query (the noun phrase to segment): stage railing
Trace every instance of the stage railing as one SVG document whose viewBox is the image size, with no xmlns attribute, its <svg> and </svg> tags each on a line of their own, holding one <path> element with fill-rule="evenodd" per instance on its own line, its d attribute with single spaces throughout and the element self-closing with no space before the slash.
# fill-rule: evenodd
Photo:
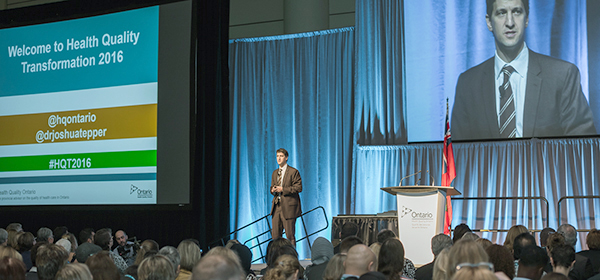
<svg viewBox="0 0 600 280">
<path fill-rule="evenodd" d="M 545 216 L 546 223 L 546 227 L 549 227 L 549 217 L 548 219 L 549 211 L 549 203 L 545 197 L 537 196 L 530 196 L 528 197 L 453 197 L 452 200 L 539 200 L 545 203 L 546 207 L 546 213 L 545 211 L 546 217 Z M 473 231 L 486 232 L 507 232 L 509 229 L 472 229 Z M 533 229 L 532 231 L 538 231 L 540 230 Z M 544 217 L 541 218 L 544 220 Z"/>
<path fill-rule="evenodd" d="M 329 222 L 325 210 L 322 206 L 319 206 L 303 213 L 300 217 L 299 216 L 302 226 L 305 235 L 296 241 L 297 243 L 301 241 L 306 239 L 309 249 L 311 249 L 311 244 L 309 237 L 323 231 L 329 227 Z M 265 231 L 241 243 L 245 245 L 253 241 L 257 242 L 253 246 L 249 247 L 251 251 L 257 247 L 260 253 L 260 257 L 253 259 L 252 262 L 254 262 L 265 258 L 265 253 L 261 245 L 269 242 L 273 239 L 270 237 L 265 239 L 262 242 L 260 238 L 271 233 L 271 222 L 269 218 L 271 215 L 269 214 L 258 219 L 244 226 L 237 229 L 222 237 L 218 240 L 214 241 L 209 244 L 209 248 L 220 245 L 225 246 L 227 240 L 231 239 L 232 235 L 237 233 L 242 230 L 247 228 L 262 221 L 267 223 L 268 229 Z M 317 210 L 321 210 L 323 215 L 323 220 L 325 221 L 325 225 L 319 229 L 309 234 L 304 217 L 305 216 L 310 213 Z"/>
<path fill-rule="evenodd" d="M 557 213 L 558 221 L 558 225 L 564 224 L 562 223 L 562 219 L 561 212 L 562 214 L 561 204 L 562 202 L 567 200 L 584 199 L 600 199 L 600 196 L 596 196 L 590 195 L 592 196 L 565 196 L 560 198 L 557 204 Z M 576 231 L 584 232 L 588 232 L 592 229 L 579 229 Z"/>
</svg>

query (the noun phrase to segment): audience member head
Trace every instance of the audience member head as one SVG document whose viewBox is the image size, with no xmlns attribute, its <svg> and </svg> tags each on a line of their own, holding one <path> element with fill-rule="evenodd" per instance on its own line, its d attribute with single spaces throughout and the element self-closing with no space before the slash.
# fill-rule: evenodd
<svg viewBox="0 0 600 280">
<path fill-rule="evenodd" d="M 250 249 L 246 246 L 238 243 L 239 244 L 234 244 L 231 246 L 231 250 L 237 254 L 241 261 L 241 265 L 243 269 L 247 275 L 251 273 L 252 272 L 251 267 L 252 257 L 252 253 Z"/>
<path fill-rule="evenodd" d="M 488 248 L 490 246 L 494 244 L 489 240 L 484 238 L 480 238 L 476 240 L 477 243 L 481 245 L 484 250 Z"/>
<path fill-rule="evenodd" d="M 200 261 L 201 257 L 201 251 L 199 246 L 194 242 L 188 239 L 181 241 L 177 248 L 179 252 L 181 257 L 180 266 L 181 269 L 191 272 L 196 264 Z"/>
<path fill-rule="evenodd" d="M 109 228 L 105 228 L 98 230 L 95 235 L 94 242 L 97 245 L 103 249 L 101 250 L 110 250 L 113 244 L 112 230 Z"/>
<path fill-rule="evenodd" d="M 358 234 L 359 228 L 357 224 L 353 222 L 346 222 L 346 223 L 342 225 L 340 233 L 340 239 L 342 240 L 350 236 L 357 236 Z"/>
<path fill-rule="evenodd" d="M 448 277 L 452 277 L 456 271 L 456 265 L 463 263 L 469 263 L 476 264 L 482 262 L 488 262 L 489 258 L 487 254 L 483 248 L 476 242 L 472 240 L 459 240 L 450 248 L 449 255 L 449 266 L 446 268 Z"/>
<path fill-rule="evenodd" d="M 589 249 L 592 250 L 600 250 L 600 231 L 596 229 L 592 229 L 588 234 L 586 238 L 586 243 Z"/>
<path fill-rule="evenodd" d="M 336 253 L 328 263 L 323 273 L 323 280 L 338 280 L 341 278 L 345 271 L 344 263 L 348 255 L 339 253 L 337 255 Z"/>
<path fill-rule="evenodd" d="M 465 266 L 458 270 L 451 279 L 454 280 L 470 280 L 474 279 L 481 280 L 498 280 L 498 278 L 489 268 L 480 266 Z"/>
<path fill-rule="evenodd" d="M 45 242 L 36 242 L 36 244 L 32 247 L 30 255 L 33 266 L 36 266 L 36 262 L 37 252 L 39 248 L 40 247 L 49 243 Z"/>
<path fill-rule="evenodd" d="M 14 230 L 8 230 L 7 233 L 8 233 L 7 240 L 7 245 L 11 247 L 17 249 L 18 247 L 17 242 L 18 234 L 20 233 Z"/>
<path fill-rule="evenodd" d="M 53 233 L 51 229 L 46 227 L 41 227 L 37 232 L 37 241 L 46 241 L 51 244 L 52 243 L 54 243 L 54 238 Z"/>
<path fill-rule="evenodd" d="M 229 239 L 231 240 L 228 240 L 224 247 L 230 249 L 231 249 L 232 246 L 236 244 L 241 244 L 238 240 L 234 239 Z"/>
<path fill-rule="evenodd" d="M 379 255 L 381 248 L 381 243 L 377 242 L 374 243 L 369 246 L 369 247 L 375 255 L 375 256 L 379 256 Z M 374 268 L 377 269 L 377 268 L 378 267 Z M 378 263 L 377 261 L 376 263 Z"/>
<path fill-rule="evenodd" d="M 290 245 L 288 246 L 293 246 L 289 240 L 282 237 L 280 237 L 270 241 L 267 246 L 266 253 L 266 262 L 267 266 L 270 266 L 272 257 L 270 257 L 275 249 L 280 247 Z"/>
<path fill-rule="evenodd" d="M 377 235 L 377 242 L 382 243 L 391 238 L 395 238 L 397 237 L 395 233 L 392 230 L 388 229 L 384 229 L 380 231 L 379 232 Z"/>
<path fill-rule="evenodd" d="M 4 229 L 0 228 L 0 246 L 7 246 L 8 244 L 8 232 Z"/>
<path fill-rule="evenodd" d="M 55 244 L 60 246 L 64 248 L 66 251 L 70 253 L 71 251 L 71 244 L 69 240 L 65 239 L 61 239 L 57 241 L 56 240 Z"/>
<path fill-rule="evenodd" d="M 534 237 L 529 232 L 525 232 L 516 236 L 512 245 L 513 247 L 513 256 L 515 260 L 519 260 L 522 248 L 532 245 L 536 245 L 536 242 Z"/>
<path fill-rule="evenodd" d="M 228 257 L 223 255 L 214 255 L 208 255 L 204 256 L 194 268 L 191 279 L 194 280 L 242 280 L 246 277 L 240 265 Z"/>
<path fill-rule="evenodd" d="M 569 280 L 569 278 L 565 275 L 561 273 L 555 272 L 551 272 L 546 274 L 540 279 L 543 280 Z"/>
<path fill-rule="evenodd" d="M 431 240 L 431 250 L 435 257 L 444 249 L 446 248 L 450 248 L 452 246 L 452 242 L 451 238 L 447 235 L 441 233 L 439 234 L 434 236 Z"/>
<path fill-rule="evenodd" d="M 92 243 L 86 242 L 78 246 L 78 247 L 76 251 L 76 258 L 79 263 L 86 263 L 88 258 L 93 255 L 101 251 L 102 251 L 101 247 Z"/>
<path fill-rule="evenodd" d="M 138 268 L 138 274 L 139 280 L 174 280 L 177 275 L 176 270 L 173 266 L 173 262 L 165 255 L 161 255 L 159 250 L 159 255 L 157 255 L 144 259 L 141 263 Z M 169 254 L 174 253 L 169 250 Z M 169 246 L 170 248 L 175 248 Z"/>
<path fill-rule="evenodd" d="M 464 234 L 461 239 L 467 240 L 471 240 L 475 241 L 481 238 L 475 233 L 471 232 L 468 232 Z"/>
<path fill-rule="evenodd" d="M 517 236 L 528 231 L 526 227 L 522 225 L 513 225 L 509 230 L 505 239 L 504 244 L 509 250 L 512 253 L 514 249 L 513 248 L 514 241 Z"/>
<path fill-rule="evenodd" d="M 139 265 L 141 262 L 145 257 L 148 252 L 153 251 L 158 252 L 159 248 L 159 244 L 155 241 L 150 239 L 147 239 L 140 244 L 140 249 L 139 249 L 136 257 L 135 264 Z"/>
<path fill-rule="evenodd" d="M 115 238 L 117 242 L 118 246 L 124 247 L 127 243 L 128 237 L 124 230 L 118 230 L 115 234 Z"/>
<path fill-rule="evenodd" d="M 0 279 L 13 280 L 25 280 L 26 271 L 26 267 L 22 260 L 17 259 L 6 256 L 4 257 L 0 257 Z"/>
<path fill-rule="evenodd" d="M 224 256 L 233 261 L 241 268 L 241 260 L 239 256 L 232 250 L 225 247 L 219 246 L 217 246 L 208 251 L 205 256 L 215 255 L 219 255 Z M 279 256 L 278 254 L 277 257 Z"/>
<path fill-rule="evenodd" d="M 566 244 L 570 246 L 575 247 L 575 246 L 577 242 L 577 233 L 576 228 L 569 224 L 562 224 L 564 225 L 559 226 L 557 230 L 557 232 L 562 234 L 565 238 L 565 240 Z"/>
<path fill-rule="evenodd" d="M 568 245 L 561 245 L 553 248 L 550 254 L 550 260 L 555 272 L 565 272 L 564 274 L 568 276 L 568 273 L 571 269 L 575 262 L 575 252 L 574 248 Z"/>
<path fill-rule="evenodd" d="M 374 254 L 366 245 L 362 244 L 358 244 L 349 249 L 347 257 L 344 263 L 345 270 L 345 274 L 349 274 L 359 276 L 369 271 L 375 271 L 375 263 L 377 262 L 377 258 Z"/>
<path fill-rule="evenodd" d="M 176 276 L 179 272 L 179 269 L 181 258 L 180 254 L 176 248 L 172 246 L 165 246 L 158 251 L 158 255 L 160 255 L 164 256 L 170 261 L 174 271 L 173 271 Z M 140 267 L 142 266 L 140 263 Z"/>
<path fill-rule="evenodd" d="M 124 272 L 125 277 L 129 279 L 133 278 L 133 280 L 138 279 L 138 270 L 139 266 L 137 265 L 130 265 Z M 130 276 L 130 277 L 126 277 L 128 276 Z"/>
<path fill-rule="evenodd" d="M 87 265 L 79 263 L 69 263 L 62 267 L 58 272 L 56 276 L 55 280 L 92 280 L 92 275 Z"/>
<path fill-rule="evenodd" d="M 519 266 L 517 276 L 527 278 L 534 280 L 539 280 L 543 274 L 543 270 L 549 260 L 549 258 L 547 254 L 542 248 L 535 245 L 531 245 L 526 247 L 522 248 L 521 253 L 521 257 L 519 260 Z"/>
<path fill-rule="evenodd" d="M 93 228 L 84 228 L 81 232 L 80 230 L 79 239 L 79 243 L 82 244 L 87 242 L 88 243 L 94 243 L 94 240 L 95 232 Z"/>
<path fill-rule="evenodd" d="M 37 253 L 35 260 L 37 271 L 38 279 L 43 280 L 50 280 L 54 279 L 58 271 L 67 263 L 68 257 L 68 252 L 62 247 L 55 244 L 50 243 L 39 247 Z"/>
<path fill-rule="evenodd" d="M 298 258 L 298 254 L 294 247 L 291 245 L 283 245 L 285 246 L 271 248 L 272 249 L 269 256 L 268 255 L 269 261 L 268 259 L 269 268 L 273 267 L 275 265 L 275 261 L 279 256 L 288 254 Z"/>
<path fill-rule="evenodd" d="M 281 255 L 276 261 L 276 266 L 271 269 L 269 269 L 263 279 L 266 280 L 294 280 L 299 279 L 298 275 L 301 267 L 298 259 L 290 255 Z"/>
<path fill-rule="evenodd" d="M 55 228 L 53 232 L 53 236 L 54 236 L 56 240 L 62 239 L 65 234 L 68 234 L 68 228 L 65 226 L 59 226 Z"/>
<path fill-rule="evenodd" d="M 110 256 L 108 251 L 103 250 L 91 256 L 87 259 L 86 264 L 89 268 L 94 280 L 109 280 L 120 279 L 120 273 L 117 267 L 114 262 Z"/>
<path fill-rule="evenodd" d="M 486 251 L 489 257 L 490 262 L 494 265 L 494 269 L 496 272 L 500 271 L 502 272 L 511 279 L 513 279 L 515 275 L 515 268 L 513 255 L 510 252 L 505 246 L 497 245 L 498 244 L 493 244 L 487 247 Z"/>
<path fill-rule="evenodd" d="M 0 247 L 0 258 L 8 257 L 16 259 L 23 261 L 22 255 L 16 250 L 14 248 L 10 247 Z"/>
<path fill-rule="evenodd" d="M 318 237 L 313 243 L 311 253 L 311 260 L 312 264 L 317 265 L 324 263 L 331 259 L 334 255 L 334 251 L 332 243 L 327 239 L 322 237 Z"/>
<path fill-rule="evenodd" d="M 16 231 L 17 232 L 22 232 L 23 230 L 22 224 L 18 223 L 10 223 L 6 228 L 7 231 L 12 230 Z"/>
<path fill-rule="evenodd" d="M 355 245 L 359 244 L 363 244 L 363 240 L 356 236 L 349 236 L 342 240 L 339 246 L 340 250 L 340 253 L 347 253 L 349 249 Z"/>
<path fill-rule="evenodd" d="M 359 280 L 386 280 L 386 276 L 380 272 L 376 271 L 372 271 L 368 272 L 359 277 Z"/>
<path fill-rule="evenodd" d="M 462 223 L 455 227 L 454 231 L 453 232 L 453 236 L 452 240 L 454 244 L 455 243 L 459 241 L 465 233 L 470 232 L 472 232 L 468 225 L 467 225 L 464 223 Z"/>
<path fill-rule="evenodd" d="M 433 274 L 433 279 L 442 280 L 449 280 L 450 278 L 448 273 L 449 261 L 449 254 L 450 248 L 446 248 L 441 251 L 435 259 L 434 261 Z"/>
<path fill-rule="evenodd" d="M 546 247 L 548 236 L 552 233 L 557 232 L 553 229 L 548 227 L 546 228 L 544 228 L 540 233 L 540 246 L 542 247 Z"/>
<path fill-rule="evenodd" d="M 389 279 L 400 279 L 400 277 L 404 268 L 404 257 L 405 253 L 403 245 L 401 241 L 397 239 L 393 238 L 382 243 L 381 249 L 379 253 L 378 260 L 377 270 L 383 274 Z"/>
<path fill-rule="evenodd" d="M 33 246 L 35 243 L 35 239 L 34 235 L 30 232 L 20 232 L 17 236 L 17 243 L 18 251 L 21 252 L 30 251 Z"/>
<path fill-rule="evenodd" d="M 557 232 L 550 234 L 547 239 L 547 241 L 546 248 L 549 253 L 553 250 L 552 249 L 558 246 L 566 245 L 564 236 L 561 234 Z"/>
</svg>

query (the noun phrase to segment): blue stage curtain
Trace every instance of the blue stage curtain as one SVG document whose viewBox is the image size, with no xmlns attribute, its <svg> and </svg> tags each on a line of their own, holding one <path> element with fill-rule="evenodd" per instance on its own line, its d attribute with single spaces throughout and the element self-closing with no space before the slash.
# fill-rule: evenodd
<svg viewBox="0 0 600 280">
<path fill-rule="evenodd" d="M 308 217 L 307 231 L 312 232 L 331 222 L 331 217 L 338 214 L 340 207 L 350 202 L 345 199 L 350 176 L 352 149 L 352 98 L 354 90 L 354 27 L 333 30 L 272 37 L 234 40 L 230 42 L 230 89 L 232 133 L 230 193 L 231 228 L 236 229 L 270 213 L 272 196 L 269 192 L 272 171 L 277 169 L 276 152 L 277 148 L 285 148 L 289 153 L 289 165 L 298 169 L 302 178 L 303 190 L 300 194 L 303 212 L 319 206 L 325 207 L 328 221 L 316 212 Z M 267 223 L 259 223 L 239 233 L 236 237 L 242 242 L 267 230 Z M 308 245 L 303 241 L 297 243 L 301 257 L 309 257 Z M 304 230 L 298 221 L 296 231 L 298 236 L 303 236 Z M 329 237 L 331 228 L 319 235 Z M 270 239 L 270 233 L 259 240 Z M 311 244 L 318 235 L 310 239 Z"/>
</svg>

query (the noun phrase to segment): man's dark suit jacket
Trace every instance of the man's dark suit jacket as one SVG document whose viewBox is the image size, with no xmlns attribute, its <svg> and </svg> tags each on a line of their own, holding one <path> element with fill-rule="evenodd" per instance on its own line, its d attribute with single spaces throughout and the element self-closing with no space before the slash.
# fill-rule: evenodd
<svg viewBox="0 0 600 280">
<path fill-rule="evenodd" d="M 600 273 L 600 250 L 585 250 L 577 253 L 579 255 L 581 255 L 587 257 L 591 262 L 593 267 L 594 273 L 595 274 L 596 274 Z"/>
<path fill-rule="evenodd" d="M 571 63 L 536 53 L 530 50 L 523 115 L 523 138 L 577 135 L 592 135 L 597 133 L 593 121 L 593 117 L 581 88 L 579 71 L 576 66 Z M 460 75 L 457 84 L 451 123 L 452 135 L 453 140 L 490 139 L 499 139 L 500 135 L 496 106 L 494 62 L 494 56 L 481 64 L 471 68 Z"/>
<path fill-rule="evenodd" d="M 302 192 L 302 181 L 298 170 L 288 165 L 282 183 L 283 192 L 281 196 L 281 202 L 282 212 L 285 219 L 290 219 L 299 217 L 302 214 L 300 198 L 298 193 Z M 272 173 L 272 181 L 270 190 L 278 183 L 277 178 L 278 168 Z M 273 201 L 272 199 L 271 215 L 273 215 L 278 197 L 277 193 L 271 192 L 274 196 Z"/>
<path fill-rule="evenodd" d="M 418 280 L 430 280 L 433 278 L 433 274 L 434 262 L 431 262 L 427 264 L 422 266 L 416 270 L 415 278 Z"/>
</svg>

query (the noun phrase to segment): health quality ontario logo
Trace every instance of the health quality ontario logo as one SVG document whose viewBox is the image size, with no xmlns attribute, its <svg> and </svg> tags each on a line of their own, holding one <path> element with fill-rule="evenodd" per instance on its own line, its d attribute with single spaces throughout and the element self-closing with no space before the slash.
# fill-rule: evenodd
<svg viewBox="0 0 600 280">
<path fill-rule="evenodd" d="M 412 220 L 432 220 L 435 218 L 434 217 L 433 213 L 429 212 L 418 212 L 414 211 L 411 209 L 404 206 L 402 208 L 401 215 L 401 219 L 406 217 L 407 216 L 411 217 Z"/>
<path fill-rule="evenodd" d="M 153 197 L 152 190 L 146 190 L 140 189 L 136 186 L 132 184 L 131 183 L 130 190 L 130 195 L 137 193 L 137 198 L 151 198 Z"/>
</svg>

